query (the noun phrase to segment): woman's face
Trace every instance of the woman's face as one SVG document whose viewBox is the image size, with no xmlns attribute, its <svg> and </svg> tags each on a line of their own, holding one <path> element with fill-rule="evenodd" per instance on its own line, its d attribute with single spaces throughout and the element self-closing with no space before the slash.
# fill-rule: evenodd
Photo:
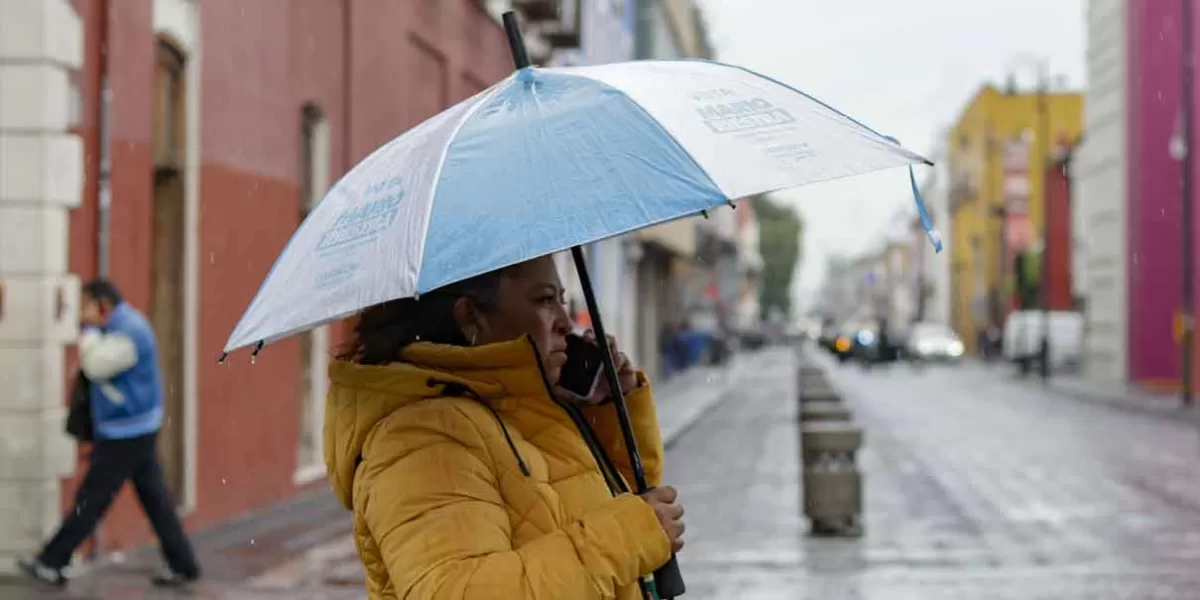
<svg viewBox="0 0 1200 600">
<path fill-rule="evenodd" d="M 552 258 L 544 257 L 526 262 L 507 270 L 500 279 L 495 310 L 474 315 L 475 330 L 463 332 L 478 345 L 514 340 L 528 334 L 536 345 L 550 385 L 556 384 L 566 360 L 566 336 L 572 329 L 571 321 L 565 309 L 564 291 Z"/>
</svg>

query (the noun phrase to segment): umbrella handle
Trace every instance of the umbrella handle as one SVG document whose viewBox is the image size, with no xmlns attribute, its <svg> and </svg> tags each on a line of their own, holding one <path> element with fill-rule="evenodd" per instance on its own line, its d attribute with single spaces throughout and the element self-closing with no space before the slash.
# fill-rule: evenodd
<svg viewBox="0 0 1200 600">
<path fill-rule="evenodd" d="M 617 414 L 623 440 L 628 451 L 637 493 L 642 494 L 650 490 L 645 474 L 622 390 L 616 372 L 615 363 L 609 347 L 601 316 L 589 275 L 585 258 L 580 247 L 576 246 L 571 251 L 592 323 L 601 353 L 604 374 L 608 383 L 613 406 Z M 654 573 L 654 586 L 659 599 L 673 598 L 684 594 L 685 587 L 676 557 L 672 554 L 671 559 Z"/>
<path fill-rule="evenodd" d="M 580 279 L 586 302 L 603 360 L 603 369 L 606 373 L 623 438 L 628 451 L 636 487 L 639 493 L 644 493 L 648 488 L 643 467 L 617 375 L 614 361 L 609 348 L 582 249 L 576 245 L 571 251 Z M 673 598 L 684 593 L 685 588 L 676 558 L 673 553 L 671 559 L 655 572 L 655 586 L 658 598 Z M 515 14 L 510 10 L 501 16 L 516 69 L 529 68 L 530 62 Z"/>
<path fill-rule="evenodd" d="M 673 553 L 670 560 L 654 572 L 654 587 L 660 600 L 666 600 L 684 595 L 686 588 L 677 560 L 677 556 Z"/>
</svg>

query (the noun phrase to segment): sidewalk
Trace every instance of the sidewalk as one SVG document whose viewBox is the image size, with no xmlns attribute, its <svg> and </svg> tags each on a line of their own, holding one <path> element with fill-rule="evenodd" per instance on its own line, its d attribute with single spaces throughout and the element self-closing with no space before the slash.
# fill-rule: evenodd
<svg viewBox="0 0 1200 600">
<path fill-rule="evenodd" d="M 1072 373 L 1052 374 L 1048 386 L 1049 391 L 1060 396 L 1126 411 L 1174 420 L 1184 419 L 1200 424 L 1200 406 L 1194 405 L 1189 408 L 1182 407 L 1179 395 L 1153 392 L 1132 384 L 1107 383 L 1087 379 L 1080 375 Z M 1048 390 L 1035 369 L 1026 379 L 1020 376 L 1015 365 L 1004 362 L 991 363 L 973 360 L 975 366 L 992 372 L 1007 374 L 1012 381 L 1035 389 Z"/>
<path fill-rule="evenodd" d="M 205 572 L 202 583 L 185 592 L 151 590 L 147 580 L 160 563 L 156 547 L 141 548 L 130 553 L 111 554 L 81 570 L 65 591 L 47 590 L 28 586 L 24 581 L 0 578 L 0 599 L 17 600 L 49 598 L 92 599 L 127 598 L 256 599 L 260 598 L 317 599 L 361 598 L 364 576 L 353 541 L 351 516 L 325 488 L 280 503 L 253 514 L 203 530 L 192 537 Z M 734 389 L 734 381 L 756 354 L 747 353 L 734 356 L 728 364 L 718 367 L 696 367 L 654 387 L 665 446 L 671 446 Z"/>
<path fill-rule="evenodd" d="M 756 352 L 743 352 L 732 357 L 727 364 L 720 366 L 698 366 L 676 376 L 661 384 L 653 384 L 664 445 L 669 448 L 727 395 L 734 383 L 757 354 Z"/>
<path fill-rule="evenodd" d="M 1052 375 L 1050 386 L 1053 390 L 1081 400 L 1095 402 L 1126 410 L 1146 413 L 1173 419 L 1186 418 L 1200 423 L 1200 409 L 1194 404 L 1189 408 L 1182 407 L 1179 395 L 1153 392 L 1134 385 L 1108 385 L 1075 375 Z M 1041 385 L 1039 380 L 1035 385 Z"/>
</svg>

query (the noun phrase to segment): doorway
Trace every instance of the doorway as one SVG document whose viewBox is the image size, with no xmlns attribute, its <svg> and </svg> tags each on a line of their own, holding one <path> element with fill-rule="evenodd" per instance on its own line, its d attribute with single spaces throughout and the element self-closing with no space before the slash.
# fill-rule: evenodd
<svg viewBox="0 0 1200 600">
<path fill-rule="evenodd" d="M 183 501 L 185 476 L 183 358 L 184 354 L 185 180 L 185 62 L 183 54 L 170 44 L 159 40 L 156 51 L 155 93 L 152 119 L 153 195 L 151 226 L 151 298 L 149 316 L 157 337 L 163 392 L 163 425 L 159 435 L 159 448 L 168 485 L 178 504 Z"/>
<path fill-rule="evenodd" d="M 322 447 L 322 428 L 324 413 L 324 397 L 327 385 L 329 334 L 326 325 L 299 335 L 300 385 L 300 423 L 297 441 L 297 468 L 295 476 L 296 483 L 303 483 L 326 476 Z M 319 107 L 309 104 L 302 109 L 301 176 L 297 218 L 302 222 L 321 199 L 329 186 L 330 137 L 328 125 Z"/>
</svg>

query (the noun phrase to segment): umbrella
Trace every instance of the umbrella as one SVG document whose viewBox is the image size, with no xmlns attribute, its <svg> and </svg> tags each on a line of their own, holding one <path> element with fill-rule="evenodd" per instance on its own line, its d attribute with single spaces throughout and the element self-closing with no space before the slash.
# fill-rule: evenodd
<svg viewBox="0 0 1200 600">
<path fill-rule="evenodd" d="M 703 60 L 641 61 L 596 66 L 546 69 L 530 67 L 514 14 L 503 19 L 517 68 L 508 78 L 450 108 L 382 146 L 349 171 L 305 219 L 282 252 L 225 345 L 225 353 L 254 344 L 255 355 L 264 345 L 392 299 L 416 296 L 485 272 L 571 248 L 597 338 L 606 339 L 580 246 L 645 227 L 703 213 L 746 196 L 888 168 L 929 161 L 814 98 L 762 75 L 734 66 Z M 607 344 L 599 344 L 640 494 L 647 488 Z M 656 577 L 664 598 L 683 593 L 677 572 Z M 910 180 L 932 241 L 941 245 L 924 212 L 910 167 Z"/>
</svg>

